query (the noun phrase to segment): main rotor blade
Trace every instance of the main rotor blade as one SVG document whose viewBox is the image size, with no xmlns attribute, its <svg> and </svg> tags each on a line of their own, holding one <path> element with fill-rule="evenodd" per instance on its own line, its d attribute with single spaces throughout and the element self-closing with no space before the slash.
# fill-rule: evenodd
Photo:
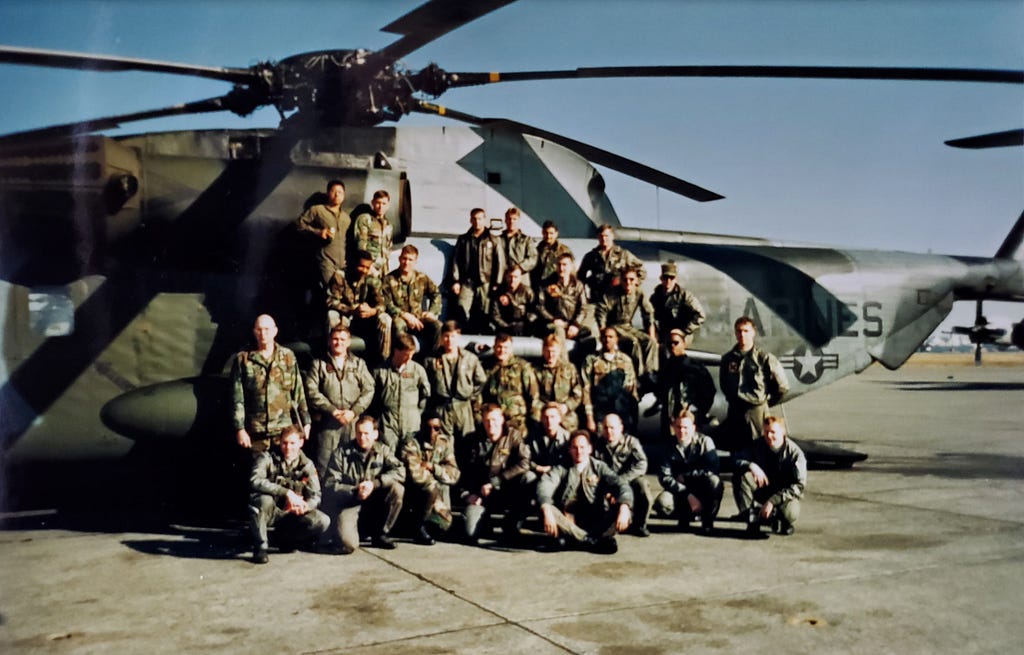
<svg viewBox="0 0 1024 655">
<path fill-rule="evenodd" d="M 704 202 L 722 199 L 724 196 L 627 158 L 579 141 L 529 125 L 505 119 L 481 118 L 442 106 L 422 101 L 413 109 L 420 112 L 440 115 L 484 127 L 495 128 L 503 128 L 538 137 L 566 147 L 594 163 L 622 173 L 697 201 Z"/>
<path fill-rule="evenodd" d="M 209 67 L 162 61 L 31 48 L 8 46 L 0 46 L 0 63 L 18 64 L 84 70 L 112 72 L 133 70 L 174 74 L 216 79 L 240 84 L 251 83 L 257 78 L 249 69 Z"/>
<path fill-rule="evenodd" d="M 982 149 L 999 147 L 1024 146 L 1024 129 L 1017 129 L 949 140 L 945 141 L 945 144 L 954 147 L 969 149 Z"/>
<path fill-rule="evenodd" d="M 0 147 L 30 141 L 81 135 L 105 129 L 113 129 L 125 123 L 175 115 L 206 113 L 227 110 L 226 102 L 228 95 L 158 109 L 106 117 L 14 133 L 0 136 Z"/>
<path fill-rule="evenodd" d="M 950 68 L 887 67 L 796 66 L 690 65 L 686 66 L 641 66 L 595 67 L 562 70 L 482 73 L 478 72 L 449 73 L 449 87 L 458 87 L 511 81 L 641 77 L 794 78 L 938 81 L 1024 84 L 1024 71 L 1014 70 Z"/>
<path fill-rule="evenodd" d="M 389 64 L 457 28 L 510 3 L 516 0 L 430 0 L 381 29 L 385 32 L 402 35 L 400 39 L 372 55 L 383 59 Z"/>
</svg>

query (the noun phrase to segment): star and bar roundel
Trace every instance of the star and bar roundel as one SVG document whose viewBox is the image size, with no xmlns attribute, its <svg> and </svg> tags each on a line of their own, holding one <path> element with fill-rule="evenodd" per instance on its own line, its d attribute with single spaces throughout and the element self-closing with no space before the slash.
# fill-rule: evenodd
<svg viewBox="0 0 1024 655">
<path fill-rule="evenodd" d="M 784 368 L 792 370 L 796 379 L 804 384 L 812 384 L 818 380 L 826 369 L 838 369 L 839 355 L 834 353 L 824 353 L 820 349 L 803 343 L 790 354 L 781 356 L 780 361 Z"/>
</svg>

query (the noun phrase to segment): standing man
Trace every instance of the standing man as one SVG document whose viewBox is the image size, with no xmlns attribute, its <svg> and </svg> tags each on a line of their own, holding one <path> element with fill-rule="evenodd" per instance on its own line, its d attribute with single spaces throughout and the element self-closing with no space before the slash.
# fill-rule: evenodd
<svg viewBox="0 0 1024 655">
<path fill-rule="evenodd" d="M 314 205 L 304 212 L 296 221 L 296 227 L 301 233 L 308 234 L 317 240 L 319 247 L 317 258 L 322 283 L 325 288 L 334 275 L 339 272 L 343 274 L 346 268 L 346 241 L 351 222 L 350 215 L 341 208 L 345 197 L 345 184 L 339 180 L 332 180 L 327 183 L 327 203 Z"/>
<path fill-rule="evenodd" d="M 537 501 L 540 506 L 545 534 L 555 539 L 554 551 L 564 548 L 569 540 L 600 554 L 614 554 L 618 550 L 615 535 L 626 530 L 631 522 L 633 498 L 630 487 L 603 462 L 593 459 L 589 434 L 578 430 L 572 435 L 568 450 L 571 462 L 555 466 L 542 477 L 537 487 Z"/>
<path fill-rule="evenodd" d="M 538 407 L 544 408 L 547 403 L 555 403 L 561 412 L 561 425 L 570 433 L 575 431 L 579 425 L 578 409 L 583 398 L 583 387 L 577 367 L 562 356 L 562 342 L 557 335 L 551 334 L 544 339 L 542 354 L 543 366 L 535 370 L 538 384 Z M 540 421 L 542 417 L 539 411 L 535 411 L 535 420 Z"/>
<path fill-rule="evenodd" d="M 401 459 L 405 462 L 411 503 L 420 525 L 414 538 L 420 545 L 433 545 L 435 541 L 432 531 L 447 531 L 451 525 L 451 487 L 458 482 L 461 474 L 457 464 L 452 438 L 444 432 L 439 418 L 430 415 L 424 423 L 424 428 L 420 435 L 405 440 L 402 445 Z"/>
<path fill-rule="evenodd" d="M 523 275 L 523 284 L 527 287 L 531 286 L 530 276 L 538 263 L 538 254 L 537 247 L 533 239 L 522 231 L 519 226 L 521 216 L 519 208 L 511 207 L 505 212 L 505 221 L 506 229 L 502 235 L 502 245 L 504 249 L 506 269 L 518 265 Z"/>
<path fill-rule="evenodd" d="M 558 272 L 558 260 L 563 255 L 573 255 L 570 248 L 558 240 L 559 232 L 557 226 L 550 219 L 542 225 L 542 240 L 537 246 L 537 264 L 532 273 L 532 287 L 537 290 Z"/>
<path fill-rule="evenodd" d="M 661 464 L 659 480 L 664 490 L 655 499 L 655 508 L 659 515 L 668 518 L 675 517 L 681 530 L 687 528 L 690 521 L 700 516 L 701 530 L 704 534 L 710 534 L 719 509 L 725 485 L 719 477 L 720 465 L 715 445 L 711 438 L 697 432 L 694 414 L 686 409 L 676 414 L 673 423 L 676 445 Z"/>
<path fill-rule="evenodd" d="M 464 327 L 472 332 L 486 330 L 492 292 L 498 287 L 504 277 L 505 263 L 504 251 L 499 240 L 493 236 L 487 228 L 486 212 L 480 208 L 473 208 L 470 214 L 470 229 L 457 239 L 447 278 L 458 312 L 456 317 Z"/>
<path fill-rule="evenodd" d="M 317 417 L 315 435 L 315 462 L 318 472 L 324 472 L 332 454 L 338 447 L 351 441 L 353 424 L 369 407 L 374 395 L 374 381 L 365 362 L 360 358 L 350 353 L 351 334 L 347 328 L 338 325 L 331 332 L 328 339 L 327 357 L 315 360 L 306 380 L 306 390 L 310 405 Z"/>
<path fill-rule="evenodd" d="M 433 357 L 428 358 L 425 364 L 432 392 L 430 407 L 437 412 L 447 433 L 453 435 L 458 445 L 462 438 L 475 431 L 474 402 L 481 393 L 487 377 L 478 357 L 469 351 L 460 347 L 461 331 L 456 321 L 446 321 L 441 328 L 440 347 Z"/>
<path fill-rule="evenodd" d="M 374 364 L 387 358 L 390 353 L 391 329 L 391 316 L 386 312 L 380 279 L 372 274 L 373 257 L 364 250 L 356 254 L 356 261 L 347 276 L 336 273 L 330 280 L 327 303 L 329 328 L 341 324 L 363 339 L 367 347 L 365 353 Z"/>
<path fill-rule="evenodd" d="M 374 192 L 370 205 L 371 211 L 359 214 L 354 220 L 354 230 L 357 250 L 369 252 L 374 262 L 372 274 L 379 278 L 384 276 L 390 269 L 389 260 L 393 242 L 393 228 L 386 215 L 390 202 L 390 197 L 388 191 L 382 189 Z"/>
<path fill-rule="evenodd" d="M 420 350 L 425 353 L 433 351 L 440 327 L 439 317 L 441 310 L 442 298 L 438 287 L 428 275 L 415 269 L 419 253 L 415 245 L 409 244 L 402 248 L 399 257 L 399 266 L 384 277 L 382 283 L 386 311 L 391 316 L 394 334 L 410 332 L 420 339 Z"/>
<path fill-rule="evenodd" d="M 558 260 L 558 275 L 546 280 L 538 291 L 537 304 L 537 323 L 538 333 L 541 337 L 556 333 L 562 341 L 566 339 L 583 339 L 591 335 L 584 323 L 586 316 L 586 300 L 584 286 L 573 273 L 573 256 L 567 253 L 560 256 Z"/>
<path fill-rule="evenodd" d="M 481 395 L 482 402 L 497 404 L 503 411 L 510 427 L 525 429 L 526 420 L 538 405 L 538 385 L 532 366 L 526 361 L 514 355 L 513 346 L 513 339 L 510 335 L 503 333 L 496 336 L 494 342 L 495 363 L 488 371 Z"/>
<path fill-rule="evenodd" d="M 577 276 L 588 287 L 590 303 L 598 305 L 612 287 L 620 283 L 619 277 L 624 269 L 629 268 L 637 269 L 641 283 L 645 278 L 645 272 L 641 261 L 634 254 L 614 244 L 614 229 L 609 225 L 605 224 L 598 229 L 598 245 L 583 257 Z"/>
<path fill-rule="evenodd" d="M 788 437 L 784 420 L 778 417 L 768 416 L 765 420 L 763 438 L 752 443 L 749 449 L 735 458 L 733 488 L 735 501 L 741 515 L 747 514 L 747 534 L 758 534 L 762 524 L 771 524 L 774 531 L 786 536 L 794 534 L 794 525 L 800 515 L 800 503 L 807 481 L 807 463 L 803 451 Z"/>
<path fill-rule="evenodd" d="M 669 356 L 659 370 L 656 381 L 655 393 L 661 412 L 661 433 L 666 435 L 670 432 L 674 418 L 682 411 L 689 409 L 694 413 L 698 425 L 706 425 L 708 421 L 708 414 L 713 404 L 716 391 L 712 377 L 706 366 L 694 360 L 687 355 L 687 336 L 681 328 L 674 328 L 670 331 L 668 340 Z M 652 415 L 649 410 L 644 414 Z"/>
<path fill-rule="evenodd" d="M 722 356 L 719 371 L 719 385 L 728 402 L 728 411 L 726 419 L 716 435 L 720 436 L 719 446 L 733 452 L 746 449 L 759 436 L 765 419 L 768 415 L 768 408 L 780 402 L 789 388 L 785 371 L 775 356 L 755 347 L 756 329 L 752 319 L 745 316 L 735 320 L 734 327 L 737 344 Z"/>
<path fill-rule="evenodd" d="M 691 344 L 695 334 L 705 320 L 705 314 L 699 301 L 694 294 L 677 284 L 677 267 L 675 262 L 670 261 L 661 265 L 661 282 L 651 295 L 650 302 L 653 307 L 656 329 L 662 341 L 662 345 L 666 345 L 667 335 L 674 329 L 680 329 L 687 341 L 687 347 Z"/>
<path fill-rule="evenodd" d="M 623 423 L 617 414 L 608 414 L 603 421 L 603 440 L 598 440 L 594 450 L 594 458 L 604 462 L 631 489 L 633 497 L 633 519 L 632 530 L 634 535 L 647 538 L 651 533 L 646 526 L 650 511 L 649 488 L 646 478 L 648 463 L 646 454 L 637 438 L 624 432 Z"/>
<path fill-rule="evenodd" d="M 329 518 L 317 509 L 321 499 L 321 486 L 313 464 L 301 451 L 304 437 L 301 427 L 289 426 L 280 436 L 279 450 L 260 453 L 254 461 L 250 480 L 251 494 L 249 506 L 251 531 L 254 541 L 253 563 L 262 564 L 268 563 L 268 527 L 275 526 L 275 540 L 283 553 L 300 546 L 312 545 L 329 527 Z"/>
<path fill-rule="evenodd" d="M 405 467 L 390 448 L 379 442 L 376 420 L 365 415 L 356 420 L 354 440 L 334 451 L 323 478 L 324 509 L 331 521 L 332 530 L 328 532 L 327 551 L 339 554 L 349 554 L 359 547 L 361 521 L 370 533 L 373 546 L 384 549 L 395 549 L 395 544 L 388 535 L 400 514 L 404 496 Z M 365 507 L 368 515 L 361 517 L 361 510 Z"/>
<path fill-rule="evenodd" d="M 426 370 L 412 359 L 416 349 L 415 341 L 408 333 L 401 333 L 396 336 L 390 360 L 373 371 L 373 379 L 376 396 L 376 405 L 379 409 L 383 442 L 395 451 L 406 440 L 416 437 L 426 405 L 432 393 Z"/>
<path fill-rule="evenodd" d="M 481 535 L 484 519 L 494 512 L 503 512 L 505 517 L 501 540 L 509 542 L 518 537 L 521 524 L 525 517 L 529 501 L 524 476 L 529 469 L 529 452 L 521 431 L 505 425 L 505 419 L 500 407 L 488 403 L 482 409 L 482 431 L 472 443 L 462 468 L 463 495 L 466 505 L 463 515 L 467 539 L 472 544 L 477 544 Z"/>
<path fill-rule="evenodd" d="M 654 324 L 654 310 L 640 288 L 640 272 L 634 268 L 627 268 L 622 274 L 623 284 L 611 289 L 595 308 L 595 319 L 599 328 L 615 327 L 622 341 L 626 341 L 629 346 L 629 353 L 633 359 L 638 376 L 642 377 L 657 369 L 656 349 L 657 339 Z M 633 324 L 636 313 L 640 313 L 643 329 L 636 328 Z"/>
<path fill-rule="evenodd" d="M 285 429 L 296 423 L 302 426 L 306 438 L 310 433 L 310 419 L 302 380 L 294 352 L 274 342 L 278 331 L 274 319 L 264 313 L 256 319 L 253 331 L 256 343 L 256 350 L 239 352 L 234 358 L 231 371 L 233 391 L 233 421 L 237 443 L 257 455 L 268 450 L 272 440 L 280 436 Z"/>
<path fill-rule="evenodd" d="M 583 402 L 587 429 L 592 432 L 596 432 L 598 424 L 609 414 L 617 414 L 626 424 L 629 431 L 636 426 L 638 404 L 637 379 L 631 359 L 618 349 L 618 334 L 615 328 L 609 327 L 601 330 L 602 352 L 589 355 L 585 361 L 581 373 L 583 388 Z"/>
</svg>

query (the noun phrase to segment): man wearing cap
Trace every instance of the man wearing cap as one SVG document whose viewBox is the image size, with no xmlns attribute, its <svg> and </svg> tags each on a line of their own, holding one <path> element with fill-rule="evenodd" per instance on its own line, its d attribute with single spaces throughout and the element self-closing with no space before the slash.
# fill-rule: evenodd
<svg viewBox="0 0 1024 655">
<path fill-rule="evenodd" d="M 713 404 L 716 391 L 712 377 L 706 366 L 687 355 L 687 336 L 681 328 L 673 328 L 669 333 L 668 343 L 669 355 L 659 370 L 656 378 L 655 393 L 661 412 L 661 434 L 669 435 L 673 418 L 683 411 L 688 409 L 693 412 L 698 425 L 704 426 L 708 421 L 708 414 Z M 649 409 L 645 416 L 654 414 Z"/>
<path fill-rule="evenodd" d="M 691 344 L 695 334 L 705 320 L 705 314 L 699 301 L 695 295 L 677 284 L 678 269 L 675 262 L 669 261 L 661 265 L 661 281 L 650 297 L 650 302 L 653 307 L 655 324 L 663 346 L 667 347 L 668 333 L 674 329 L 680 329 L 687 341 L 687 346 Z"/>
<path fill-rule="evenodd" d="M 435 541 L 433 533 L 446 531 L 451 526 L 451 487 L 459 481 L 460 473 L 451 436 L 444 433 L 440 419 L 435 415 L 427 415 L 421 434 L 406 439 L 401 446 L 400 457 L 406 466 L 408 495 L 406 502 L 413 510 L 420 522 L 414 538 L 420 545 L 433 545 Z"/>
</svg>

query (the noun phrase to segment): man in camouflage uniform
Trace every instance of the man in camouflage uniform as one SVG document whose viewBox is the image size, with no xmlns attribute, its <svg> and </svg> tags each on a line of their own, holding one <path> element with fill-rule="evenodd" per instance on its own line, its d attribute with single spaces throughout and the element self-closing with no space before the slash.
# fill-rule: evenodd
<svg viewBox="0 0 1024 655">
<path fill-rule="evenodd" d="M 461 330 L 455 321 L 446 321 L 441 330 L 440 347 L 434 356 L 427 359 L 425 365 L 432 392 L 430 407 L 438 413 L 446 433 L 453 435 L 458 446 L 463 437 L 475 431 L 474 403 L 480 394 L 487 377 L 478 357 L 469 351 L 460 347 Z"/>
<path fill-rule="evenodd" d="M 716 391 L 712 377 L 706 366 L 686 355 L 687 343 L 686 335 L 681 328 L 673 328 L 669 334 L 669 356 L 658 372 L 655 388 L 655 393 L 661 413 L 661 431 L 664 436 L 669 434 L 674 417 L 684 410 L 691 409 L 696 417 L 699 426 L 707 425 L 709 412 L 713 404 Z M 654 415 L 649 409 L 644 415 Z"/>
<path fill-rule="evenodd" d="M 778 417 L 770 416 L 765 419 L 763 437 L 753 442 L 747 450 L 737 455 L 734 461 L 733 491 L 735 501 L 741 515 L 746 515 L 748 534 L 758 534 L 762 524 L 771 524 L 774 531 L 786 536 L 794 534 L 794 525 L 800 515 L 800 502 L 807 483 L 807 462 L 803 451 L 788 437 L 784 421 Z"/>
<path fill-rule="evenodd" d="M 582 400 L 583 388 L 577 367 L 562 356 L 562 342 L 553 334 L 545 337 L 542 351 L 543 365 L 535 370 L 538 386 L 538 410 L 534 414 L 534 419 L 539 423 L 542 417 L 539 410 L 547 403 L 556 403 L 562 413 L 561 424 L 569 433 L 574 432 L 579 426 L 578 409 Z"/>
<path fill-rule="evenodd" d="M 505 255 L 499 239 L 492 235 L 487 228 L 486 212 L 480 208 L 473 208 L 470 213 L 471 227 L 467 232 L 458 237 L 446 279 L 455 302 L 455 307 L 451 308 L 462 326 L 473 332 L 487 330 L 491 296 L 503 279 L 505 268 Z"/>
<path fill-rule="evenodd" d="M 504 512 L 505 516 L 502 532 L 502 541 L 511 542 L 517 538 L 530 501 L 523 476 L 529 469 L 529 453 L 522 432 L 506 425 L 501 408 L 493 404 L 486 404 L 482 411 L 482 429 L 470 443 L 462 467 L 461 485 L 466 506 L 463 515 L 467 541 L 476 545 L 482 533 L 484 519 L 494 512 Z"/>
<path fill-rule="evenodd" d="M 487 378 L 482 389 L 481 402 L 497 404 L 503 410 L 509 426 L 524 429 L 526 420 L 538 404 L 538 385 L 532 366 L 524 360 L 513 354 L 513 338 L 507 334 L 500 334 L 495 337 L 494 344 L 495 363 L 487 372 Z"/>
<path fill-rule="evenodd" d="M 674 262 L 670 261 L 661 265 L 661 282 L 655 289 L 650 298 L 650 302 L 654 310 L 655 325 L 663 346 L 667 349 L 668 334 L 674 329 L 681 330 L 687 341 L 687 347 L 691 344 L 695 334 L 705 320 L 705 314 L 699 301 L 694 294 L 680 286 L 677 282 L 678 269 Z"/>
<path fill-rule="evenodd" d="M 621 340 L 628 344 L 628 352 L 633 359 L 637 374 L 642 377 L 657 369 L 656 349 L 657 337 L 654 326 L 654 310 L 640 288 L 640 275 L 638 269 L 628 268 L 622 273 L 623 284 L 612 289 L 595 308 L 595 319 L 599 328 L 615 327 Z M 633 323 L 636 313 L 640 313 L 643 329 L 635 328 Z"/>
<path fill-rule="evenodd" d="M 501 241 L 505 255 L 506 269 L 518 265 L 522 273 L 522 283 L 529 288 L 531 284 L 530 276 L 538 262 L 538 256 L 537 247 L 533 239 L 522 231 L 519 226 L 520 212 L 518 208 L 512 207 L 507 210 L 505 216 L 506 230 L 502 233 Z"/>
<path fill-rule="evenodd" d="M 562 339 L 584 339 L 590 336 L 590 330 L 585 326 L 586 314 L 586 300 L 584 286 L 572 272 L 573 260 L 571 254 L 563 254 L 558 261 L 558 273 L 556 277 L 550 278 L 538 289 L 537 304 L 537 330 L 540 337 L 555 333 Z"/>
<path fill-rule="evenodd" d="M 719 446 L 731 452 L 744 450 L 759 437 L 769 407 L 778 404 L 788 390 L 788 382 L 785 371 L 775 356 L 756 347 L 756 329 L 752 319 L 744 316 L 735 321 L 734 326 L 737 343 L 734 348 L 722 356 L 719 371 L 719 386 L 728 403 L 727 417 L 715 435 Z"/>
<path fill-rule="evenodd" d="M 257 346 L 256 350 L 239 352 L 234 358 L 231 371 L 233 390 L 233 421 L 237 443 L 255 454 L 267 451 L 272 439 L 277 437 L 287 428 L 296 423 L 301 424 L 308 438 L 310 427 L 310 419 L 302 380 L 294 353 L 287 348 L 276 343 L 277 327 L 273 317 L 263 314 L 256 319 L 253 331 Z"/>
<path fill-rule="evenodd" d="M 323 509 L 330 519 L 333 530 L 328 530 L 325 550 L 338 554 L 349 554 L 359 547 L 361 521 L 371 535 L 372 544 L 377 548 L 394 549 L 396 544 L 387 536 L 400 514 L 404 496 L 405 467 L 390 448 L 379 442 L 376 420 L 365 415 L 356 421 L 354 440 L 334 452 L 323 477 Z M 365 507 L 368 515 L 361 517 L 361 511 Z"/>
<path fill-rule="evenodd" d="M 250 528 L 254 541 L 253 561 L 258 564 L 268 563 L 268 527 L 275 526 L 275 541 L 283 552 L 299 546 L 310 545 L 328 529 L 329 518 L 317 509 L 321 499 L 321 488 L 313 463 L 302 453 L 303 433 L 297 426 L 290 426 L 280 436 L 279 450 L 263 452 L 254 461 L 250 479 L 251 494 L 249 505 Z"/>
<path fill-rule="evenodd" d="M 345 197 L 345 184 L 339 180 L 330 180 L 327 185 L 327 203 L 314 205 L 304 212 L 296 221 L 296 227 L 300 233 L 309 235 L 316 240 L 318 246 L 317 261 L 322 283 L 325 288 L 335 273 L 344 274 L 346 267 L 346 242 L 351 223 L 350 215 L 341 208 Z"/>
<path fill-rule="evenodd" d="M 309 404 L 316 418 L 315 441 L 315 462 L 318 472 L 323 474 L 332 454 L 338 447 L 351 441 L 353 424 L 369 407 L 374 395 L 374 381 L 365 362 L 360 358 L 350 353 L 351 334 L 347 328 L 336 326 L 329 335 L 327 357 L 315 360 L 306 379 L 306 392 Z"/>
<path fill-rule="evenodd" d="M 632 531 L 636 536 L 645 537 L 651 536 L 646 524 L 650 511 L 649 488 L 646 477 L 648 462 L 645 451 L 636 437 L 625 433 L 622 420 L 617 414 L 608 414 L 604 419 L 602 426 L 604 438 L 597 440 L 594 450 L 594 458 L 604 462 L 625 483 L 630 486 L 634 501 L 632 506 L 633 514 Z"/>
<path fill-rule="evenodd" d="M 366 344 L 365 354 L 370 361 L 375 363 L 387 358 L 390 353 L 391 327 L 391 317 L 387 314 L 380 279 L 372 275 L 373 257 L 365 251 L 360 251 L 356 257 L 356 262 L 347 276 L 336 273 L 329 283 L 327 304 L 329 325 L 332 329 L 339 324 L 349 328 L 352 333 L 362 338 Z"/>
<path fill-rule="evenodd" d="M 701 530 L 705 535 L 710 533 L 723 496 L 724 484 L 719 476 L 720 466 L 715 444 L 711 438 L 697 432 L 694 414 L 688 410 L 682 410 L 676 414 L 672 424 L 677 443 L 660 465 L 659 481 L 664 490 L 657 497 L 654 505 L 658 514 L 666 518 L 677 518 L 680 529 L 686 529 L 689 523 L 697 517 L 701 519 Z"/>
<path fill-rule="evenodd" d="M 451 524 L 451 487 L 458 482 L 461 474 L 456 459 L 454 445 L 451 436 L 444 434 L 440 419 L 431 415 L 424 423 L 424 428 L 419 435 L 407 439 L 403 442 L 400 455 L 406 466 L 410 503 L 420 521 L 414 541 L 423 545 L 432 545 L 436 542 L 432 533 L 447 531 Z"/>
<path fill-rule="evenodd" d="M 532 287 L 537 290 L 558 272 L 558 260 L 563 255 L 573 255 L 570 248 L 558 240 L 559 232 L 557 226 L 549 220 L 542 225 L 542 240 L 537 246 L 537 264 L 532 273 Z"/>
<path fill-rule="evenodd" d="M 613 413 L 619 415 L 630 431 L 635 428 L 638 403 L 637 388 L 637 379 L 631 359 L 618 349 L 618 334 L 614 328 L 605 328 L 601 333 L 603 351 L 588 356 L 581 371 L 583 387 L 583 403 L 587 429 L 596 433 L 598 423 L 602 421 L 606 415 Z"/>
<path fill-rule="evenodd" d="M 407 439 L 416 438 L 431 390 L 426 370 L 412 359 L 417 345 L 409 334 L 397 334 L 390 360 L 373 371 L 376 405 L 380 413 L 381 441 L 396 450 Z"/>
<path fill-rule="evenodd" d="M 385 190 L 376 190 L 373 195 L 370 205 L 371 212 L 360 213 L 354 220 L 353 227 L 357 250 L 369 252 L 374 262 L 372 274 L 378 277 L 382 277 L 390 270 L 389 261 L 393 240 L 393 228 L 386 215 L 390 200 L 389 193 Z"/>
<path fill-rule="evenodd" d="M 632 519 L 633 494 L 630 488 L 607 464 L 592 457 L 593 448 L 588 433 L 579 430 L 572 435 L 568 448 L 569 460 L 555 466 L 543 476 L 537 486 L 537 501 L 540 506 L 545 533 L 555 540 L 550 550 L 562 550 L 571 541 L 598 554 L 614 554 L 618 550 L 615 535 L 626 530 Z"/>
<path fill-rule="evenodd" d="M 533 311 L 534 307 L 534 294 L 531 288 L 524 284 L 525 277 L 518 265 L 513 265 L 507 272 L 505 283 L 499 288 L 491 303 L 491 325 L 495 332 L 502 332 L 516 336 L 525 336 L 530 332 L 534 321 Z"/>
<path fill-rule="evenodd" d="M 614 244 L 614 229 L 608 225 L 602 225 L 598 232 L 598 245 L 583 257 L 577 276 L 588 288 L 590 302 L 595 305 L 600 303 L 611 288 L 620 282 L 619 277 L 624 269 L 629 268 L 637 269 L 641 283 L 645 278 L 645 272 L 641 261 L 630 252 Z"/>
<path fill-rule="evenodd" d="M 440 326 L 439 316 L 441 311 L 442 302 L 441 293 L 432 279 L 426 274 L 415 269 L 419 253 L 414 245 L 408 244 L 402 248 L 399 257 L 399 266 L 384 277 L 382 281 L 383 291 L 387 313 L 392 317 L 394 334 L 409 332 L 417 336 L 420 342 L 420 350 L 426 354 L 434 349 Z"/>
</svg>

